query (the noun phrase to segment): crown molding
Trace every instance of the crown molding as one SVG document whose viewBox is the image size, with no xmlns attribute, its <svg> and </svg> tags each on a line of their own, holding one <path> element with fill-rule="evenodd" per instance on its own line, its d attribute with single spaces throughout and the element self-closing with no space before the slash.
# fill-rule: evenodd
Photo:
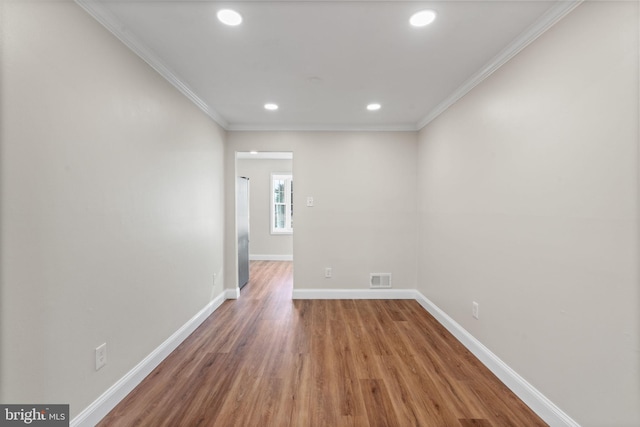
<svg viewBox="0 0 640 427">
<path fill-rule="evenodd" d="M 74 0 L 77 4 L 115 36 L 176 88 L 206 114 L 224 129 L 228 130 L 229 123 L 196 94 L 191 89 L 186 83 L 160 60 L 154 51 L 145 46 L 138 38 L 126 30 L 111 13 L 96 0 Z"/>
<path fill-rule="evenodd" d="M 153 50 L 149 48 L 123 26 L 116 17 L 97 0 L 75 0 L 75 2 L 157 72 L 169 82 L 226 131 L 331 131 L 349 131 L 392 132 L 405 131 L 414 132 L 418 130 L 414 124 L 388 125 L 352 125 L 316 124 L 312 125 L 290 124 L 271 125 L 267 124 L 231 124 L 212 108 L 202 99 L 175 73 L 167 66 L 163 62 Z"/>
<path fill-rule="evenodd" d="M 420 130 L 423 128 L 492 74 L 515 56 L 583 2 L 585 0 L 560 0 L 526 30 L 522 33 L 482 68 L 460 86 L 449 96 L 439 104 L 423 119 L 416 124 L 416 129 Z"/>
<path fill-rule="evenodd" d="M 419 130 L 414 124 L 390 125 L 348 125 L 342 124 L 338 125 L 330 124 L 299 125 L 289 124 L 276 125 L 254 124 L 230 124 L 226 129 L 229 131 L 280 131 L 285 132 L 289 131 L 296 132 L 304 132 L 308 131 L 317 132 L 415 132 Z"/>
<path fill-rule="evenodd" d="M 231 124 L 197 95 L 191 89 L 186 83 L 160 60 L 156 54 L 122 26 L 114 16 L 96 0 L 75 0 L 75 2 L 121 41 L 189 99 L 206 114 L 223 128 L 228 131 L 308 131 L 329 132 L 333 131 L 376 132 L 418 132 L 506 63 L 584 1 L 585 0 L 560 0 L 539 19 L 483 67 L 434 108 L 421 120 L 415 124 L 375 125 L 316 124 L 312 125 L 290 124 L 273 125 L 263 124 Z"/>
</svg>

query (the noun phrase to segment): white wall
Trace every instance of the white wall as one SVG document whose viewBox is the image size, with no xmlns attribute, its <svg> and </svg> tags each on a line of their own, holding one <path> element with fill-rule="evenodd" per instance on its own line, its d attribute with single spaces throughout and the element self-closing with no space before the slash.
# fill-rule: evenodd
<svg viewBox="0 0 640 427">
<path fill-rule="evenodd" d="M 639 23 L 638 2 L 586 2 L 419 133 L 420 226 L 419 230 L 418 289 L 583 426 L 640 426 L 640 295 L 638 283 L 638 221 Z M 474 320 L 471 315 L 472 300 L 480 304 L 480 320 Z"/>
<path fill-rule="evenodd" d="M 271 173 L 292 173 L 292 160 L 288 159 L 237 159 L 237 175 L 250 178 L 250 242 L 249 246 L 251 259 L 284 259 L 293 257 L 293 234 L 271 234 Z"/>
<path fill-rule="evenodd" d="M 223 282 L 213 285 L 213 274 L 223 274 L 223 131 L 190 102 L 74 3 L 65 1 L 48 2 L 23 0 L 2 3 L 1 151 L 1 303 L 0 401 L 4 403 L 70 403 L 73 418 L 221 292 Z M 106 341 L 109 364 L 99 371 L 94 370 L 94 348 Z"/>
<path fill-rule="evenodd" d="M 231 132 L 228 138 L 227 157 L 227 232 L 232 236 L 235 232 L 233 171 L 236 151 L 290 151 L 294 153 L 293 172 L 295 184 L 294 278 L 294 288 L 299 289 L 369 289 L 369 273 L 392 272 L 395 288 L 415 288 L 415 231 L 417 204 L 416 195 L 416 171 L 417 134 L 409 132 Z M 227 241 L 227 283 L 237 283 L 233 258 L 236 248 L 234 238 Z M 324 267 L 333 267 L 333 279 L 324 279 Z M 306 207 L 307 196 L 314 197 L 315 207 Z"/>
</svg>

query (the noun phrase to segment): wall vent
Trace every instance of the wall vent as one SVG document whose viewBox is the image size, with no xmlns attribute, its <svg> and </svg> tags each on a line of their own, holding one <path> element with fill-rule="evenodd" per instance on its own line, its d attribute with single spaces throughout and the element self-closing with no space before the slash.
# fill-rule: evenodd
<svg viewBox="0 0 640 427">
<path fill-rule="evenodd" d="M 370 288 L 391 288 L 391 273 L 370 273 Z"/>
</svg>

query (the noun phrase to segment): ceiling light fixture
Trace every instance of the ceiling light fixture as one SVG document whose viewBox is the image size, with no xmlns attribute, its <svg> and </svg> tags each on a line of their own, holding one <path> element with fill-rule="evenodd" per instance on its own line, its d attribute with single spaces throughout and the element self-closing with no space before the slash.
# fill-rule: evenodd
<svg viewBox="0 0 640 427">
<path fill-rule="evenodd" d="M 430 24 L 434 21 L 436 17 L 436 13 L 431 10 L 425 10 L 414 13 L 409 21 L 412 26 L 418 27 L 422 27 L 426 26 Z"/>
<path fill-rule="evenodd" d="M 277 110 L 279 108 L 277 104 L 272 103 L 268 103 L 264 105 L 264 107 L 266 110 L 273 111 Z"/>
<path fill-rule="evenodd" d="M 370 111 L 376 111 L 380 109 L 381 107 L 382 106 L 378 103 L 370 103 L 372 104 L 368 104 L 366 108 Z"/>
<path fill-rule="evenodd" d="M 229 9 L 223 9 L 217 12 L 217 17 L 220 21 L 226 25 L 232 26 L 236 26 L 242 23 L 242 16 L 237 12 L 233 10 Z"/>
</svg>

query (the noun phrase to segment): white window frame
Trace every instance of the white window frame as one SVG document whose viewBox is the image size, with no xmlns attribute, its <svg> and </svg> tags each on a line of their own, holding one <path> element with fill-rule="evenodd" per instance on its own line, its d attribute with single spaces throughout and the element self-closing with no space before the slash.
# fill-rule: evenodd
<svg viewBox="0 0 640 427">
<path fill-rule="evenodd" d="M 292 217 L 293 212 L 292 205 L 291 187 L 293 181 L 293 177 L 291 173 L 272 173 L 271 176 L 270 218 L 271 227 L 270 225 L 271 235 L 288 234 L 293 234 Z M 285 228 L 275 228 L 275 208 L 276 206 L 274 189 L 275 191 L 274 180 L 285 180 Z"/>
</svg>

